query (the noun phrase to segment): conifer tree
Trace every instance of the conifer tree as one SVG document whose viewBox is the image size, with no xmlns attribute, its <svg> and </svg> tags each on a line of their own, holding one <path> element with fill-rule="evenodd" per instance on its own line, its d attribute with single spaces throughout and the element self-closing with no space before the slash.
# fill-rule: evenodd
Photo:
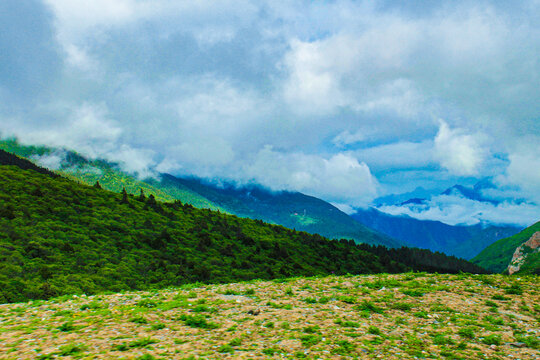
<svg viewBox="0 0 540 360">
<path fill-rule="evenodd" d="M 147 205 L 153 208 L 155 208 L 157 204 L 156 200 L 153 194 L 150 194 L 147 202 Z"/>
<path fill-rule="evenodd" d="M 102 189 L 101 185 L 100 185 L 99 181 L 96 181 L 95 185 L 94 183 L 94 188 L 101 189 Z"/>
<path fill-rule="evenodd" d="M 128 199 L 128 195 L 126 190 L 125 187 L 124 187 L 122 191 L 122 198 L 121 203 L 123 204 L 127 204 L 129 203 Z"/>
<path fill-rule="evenodd" d="M 138 198 L 139 201 L 144 202 L 146 199 L 146 197 L 142 188 L 140 190 L 140 194 Z"/>
</svg>

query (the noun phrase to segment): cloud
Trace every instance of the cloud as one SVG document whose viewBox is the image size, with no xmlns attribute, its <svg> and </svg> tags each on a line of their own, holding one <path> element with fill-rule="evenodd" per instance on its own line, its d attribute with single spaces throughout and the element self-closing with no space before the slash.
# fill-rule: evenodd
<svg viewBox="0 0 540 360">
<path fill-rule="evenodd" d="M 435 138 L 435 156 L 443 167 L 455 174 L 465 176 L 477 175 L 487 155 L 487 151 L 482 146 L 480 136 L 468 134 L 462 129 L 451 129 L 447 123 L 441 120 L 439 131 Z"/>
<path fill-rule="evenodd" d="M 339 154 L 326 158 L 319 156 L 300 153 L 280 153 L 267 146 L 256 154 L 253 161 L 247 165 L 242 171 L 245 175 L 247 181 L 252 180 L 274 190 L 293 190 L 302 191 L 309 194 L 318 194 L 329 201 L 347 203 L 357 206 L 364 205 L 377 194 L 377 181 L 372 175 L 366 163 L 360 163 L 352 156 L 345 154 Z"/>
<path fill-rule="evenodd" d="M 383 206 L 378 208 L 379 210 L 392 215 L 405 215 L 422 220 L 433 220 L 442 222 L 451 225 L 474 225 L 480 223 L 505 224 L 511 224 L 525 227 L 529 226 L 538 220 L 538 214 L 540 214 L 540 207 L 534 204 L 528 203 L 503 202 L 499 204 L 495 204 L 468 199 L 458 196 L 439 195 L 432 198 L 422 205 L 412 204 L 408 204 L 404 206 Z"/>
<path fill-rule="evenodd" d="M 526 169 L 538 157 L 533 139 L 520 148 L 524 136 L 540 133 L 538 118 L 540 24 L 538 3 L 522 0 L 504 6 L 499 2 L 446 1 L 433 3 L 382 1 L 283 2 L 240 0 L 201 1 L 143 0 L 57 0 L 0 2 L 0 19 L 4 26 L 0 36 L 0 132 L 19 136 L 22 140 L 72 148 L 86 155 L 120 161 L 125 169 L 146 175 L 153 169 L 244 182 L 259 181 L 275 189 L 299 190 L 342 204 L 365 204 L 379 192 L 411 190 L 420 185 L 437 189 L 475 177 L 494 176 L 526 200 L 537 199 L 537 177 Z"/>
<path fill-rule="evenodd" d="M 94 158 L 101 156 L 105 156 L 117 149 L 116 144 L 123 130 L 113 121 L 107 118 L 107 110 L 105 106 L 100 104 L 95 104 L 85 103 L 80 106 L 74 107 L 68 110 L 69 114 L 64 121 L 53 126 L 46 124 L 41 125 L 41 127 L 30 130 L 19 138 L 26 143 L 46 144 L 53 146 L 64 147 L 78 151 Z"/>
<path fill-rule="evenodd" d="M 353 152 L 357 158 L 367 163 L 371 168 L 380 169 L 391 169 L 395 170 L 399 169 L 424 168 L 435 165 L 433 151 L 434 153 L 434 145 L 432 141 L 427 140 L 422 142 L 413 142 L 405 141 L 375 146 Z"/>
<path fill-rule="evenodd" d="M 349 107 L 357 111 L 375 111 L 394 112 L 405 117 L 409 117 L 417 114 L 421 99 L 415 88 L 414 83 L 399 75 L 402 59 L 410 55 L 412 48 L 408 48 L 407 43 L 414 41 L 416 29 L 409 29 L 398 23 L 387 27 L 376 27 L 360 35 L 341 33 L 320 40 L 310 41 L 293 40 L 290 45 L 290 51 L 285 55 L 284 64 L 288 74 L 283 91 L 285 100 L 295 109 L 309 114 L 331 113 L 341 107 Z M 388 74 L 395 73 L 393 77 Z"/>
<path fill-rule="evenodd" d="M 522 196 L 529 198 L 540 204 L 540 137 L 532 135 L 526 138 L 522 138 L 522 143 L 509 154 L 509 165 L 504 173 L 497 177 L 498 182 L 504 185 L 513 184 L 518 185 L 522 192 Z"/>
<path fill-rule="evenodd" d="M 54 170 L 59 170 L 62 166 L 65 159 L 65 152 L 60 150 L 54 152 L 50 154 L 39 155 L 35 155 L 31 156 L 31 160 L 34 161 L 39 165 L 46 168 Z"/>
<path fill-rule="evenodd" d="M 348 204 L 338 203 L 332 203 L 333 207 L 334 206 L 343 212 L 349 215 L 351 215 L 357 212 L 356 208 Z"/>
</svg>

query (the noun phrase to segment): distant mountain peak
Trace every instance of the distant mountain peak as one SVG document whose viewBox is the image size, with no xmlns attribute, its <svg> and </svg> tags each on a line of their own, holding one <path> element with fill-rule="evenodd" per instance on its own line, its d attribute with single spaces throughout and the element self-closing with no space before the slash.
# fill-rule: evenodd
<svg viewBox="0 0 540 360">
<path fill-rule="evenodd" d="M 422 198 L 413 198 L 403 202 L 400 204 L 401 206 L 409 204 L 416 204 L 420 205 L 425 204 L 427 200 Z"/>
<path fill-rule="evenodd" d="M 474 185 L 472 188 L 457 184 L 447 189 L 440 194 L 442 195 L 453 196 L 459 196 L 468 199 L 476 201 L 491 203 L 497 205 L 499 202 L 495 200 L 487 198 L 482 194 L 482 189 L 495 188 L 495 186 L 488 180 L 482 180 Z"/>
</svg>

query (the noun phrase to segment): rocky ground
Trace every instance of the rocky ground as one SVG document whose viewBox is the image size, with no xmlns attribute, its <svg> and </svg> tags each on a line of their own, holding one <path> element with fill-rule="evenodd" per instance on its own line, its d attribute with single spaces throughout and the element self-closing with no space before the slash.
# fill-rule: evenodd
<svg viewBox="0 0 540 360">
<path fill-rule="evenodd" d="M 153 292 L 142 292 L 92 296 L 75 296 L 47 301 L 0 305 L 0 359 L 51 359 L 55 358 L 114 359 L 256 359 L 277 358 L 342 359 L 365 358 L 398 359 L 420 358 L 477 359 L 539 359 L 540 301 L 537 276 L 524 277 L 459 275 L 414 273 L 395 275 L 369 275 L 338 277 L 302 278 L 217 285 L 195 285 Z"/>
</svg>

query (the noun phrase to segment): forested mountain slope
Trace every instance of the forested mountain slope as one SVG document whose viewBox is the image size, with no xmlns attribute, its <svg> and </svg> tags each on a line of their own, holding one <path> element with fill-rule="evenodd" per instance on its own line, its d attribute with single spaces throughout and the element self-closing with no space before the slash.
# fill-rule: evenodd
<svg viewBox="0 0 540 360">
<path fill-rule="evenodd" d="M 244 219 L 206 209 L 198 209 L 180 202 L 160 203 L 152 195 L 137 197 L 126 193 L 120 194 L 80 184 L 65 178 L 52 176 L 12 165 L 15 156 L 11 159 L 3 157 L 0 166 L 0 302 L 11 302 L 37 298 L 46 298 L 63 294 L 157 288 L 197 281 L 218 282 L 329 274 L 392 272 L 428 269 L 441 272 L 484 272 L 481 268 L 467 262 L 439 254 L 435 263 L 427 251 L 419 252 L 413 249 L 401 249 L 405 253 L 389 252 L 381 247 L 359 246 L 348 240 L 337 241 L 264 223 L 259 220 Z M 408 258 L 407 264 L 402 263 L 400 258 Z"/>
<path fill-rule="evenodd" d="M 466 259 L 470 259 L 477 255 L 484 249 L 496 241 L 513 235 L 520 231 L 520 228 L 513 226 L 498 226 L 490 225 L 484 226 L 480 224 L 468 226 L 450 225 L 437 221 L 415 219 L 407 216 L 395 216 L 370 208 L 365 210 L 361 209 L 350 216 L 368 227 L 401 241 L 407 246 L 423 248 L 443 252 L 449 255 L 454 255 Z"/>
<path fill-rule="evenodd" d="M 331 238 L 348 238 L 360 243 L 365 243 L 375 245 L 384 245 L 388 247 L 400 247 L 403 243 L 369 228 L 355 221 L 349 216 L 334 206 L 323 200 L 297 192 L 282 191 L 278 192 L 273 192 L 258 186 L 247 186 L 238 188 L 233 186 L 218 186 L 207 183 L 197 178 L 180 178 L 169 175 L 163 174 L 161 180 L 162 186 L 186 188 L 202 196 L 226 211 L 240 216 L 256 219 L 311 233 L 316 233 Z"/>
<path fill-rule="evenodd" d="M 15 139 L 2 139 L 0 143 L 0 148 L 9 152 L 46 166 L 54 163 L 54 170 L 65 177 L 81 182 L 88 185 L 94 185 L 98 180 L 103 188 L 117 193 L 124 189 L 131 194 L 138 195 L 141 189 L 148 194 L 153 194 L 157 201 L 173 201 L 177 199 L 200 208 L 208 208 L 216 210 L 219 208 L 203 197 L 187 189 L 179 186 L 169 187 L 164 186 L 154 179 L 142 180 L 121 170 L 117 164 L 102 160 L 90 160 L 73 151 L 40 146 L 22 145 Z"/>
<path fill-rule="evenodd" d="M 534 233 L 540 231 L 540 221 L 539 221 L 515 235 L 498 241 L 492 244 L 471 260 L 473 262 L 478 265 L 490 270 L 491 271 L 500 273 L 506 270 L 512 259 L 512 257 L 517 247 L 521 245 L 532 237 Z M 529 272 L 540 271 L 540 269 L 534 269 L 530 268 Z M 535 255 L 534 259 L 538 260 Z M 532 262 L 533 258 L 530 259 Z"/>
<path fill-rule="evenodd" d="M 353 239 L 357 242 L 394 247 L 402 246 L 404 244 L 388 236 L 372 230 L 353 220 L 349 216 L 327 202 L 320 199 L 297 192 L 272 192 L 259 186 L 253 186 L 238 188 L 231 186 L 220 187 L 197 178 L 189 177 L 181 178 L 166 174 L 158 174 L 143 181 L 121 170 L 118 165 L 102 160 L 89 160 L 72 151 L 38 146 L 21 145 L 16 139 L 5 139 L 0 141 L 0 148 L 43 164 L 53 162 L 60 174 L 89 185 L 99 182 L 104 189 L 120 192 L 124 187 L 129 194 L 138 195 L 141 189 L 148 194 L 153 194 L 158 201 L 179 200 L 199 208 L 207 208 L 263 221 L 314 234 L 316 233 L 331 238 L 346 238 Z"/>
</svg>

